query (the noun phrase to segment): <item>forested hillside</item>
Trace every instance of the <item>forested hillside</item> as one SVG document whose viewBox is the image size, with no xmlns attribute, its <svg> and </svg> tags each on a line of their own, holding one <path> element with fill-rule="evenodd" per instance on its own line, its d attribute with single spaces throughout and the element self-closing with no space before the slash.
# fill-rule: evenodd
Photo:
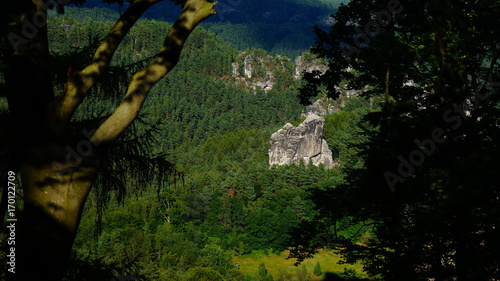
<svg viewBox="0 0 500 281">
<path fill-rule="evenodd" d="M 342 166 L 327 170 L 306 164 L 268 168 L 269 135 L 288 122 L 297 123 L 302 120 L 301 113 L 304 107 L 298 103 L 298 91 L 301 81 L 295 77 L 294 60 L 283 56 L 270 56 L 263 50 L 254 49 L 239 51 L 209 30 L 197 29 L 189 39 L 176 68 L 153 89 L 139 120 L 123 142 L 151 137 L 157 141 L 150 149 L 152 155 L 159 154 L 174 165 L 179 173 L 171 177 L 170 184 L 158 186 L 151 180 L 147 184 L 123 183 L 127 190 L 118 189 L 105 194 L 97 186 L 87 205 L 74 248 L 74 270 L 68 280 L 85 280 L 89 278 L 100 278 L 121 272 L 141 280 L 202 280 L 202 275 L 212 280 L 260 280 L 256 272 L 243 276 L 231 260 L 234 255 L 244 255 L 256 251 L 279 253 L 288 249 L 300 224 L 317 221 L 318 213 L 312 200 L 316 190 L 328 189 L 343 179 Z M 58 62 L 54 69 L 56 81 L 65 82 L 68 67 L 79 68 L 95 47 L 97 41 L 111 25 L 105 10 L 69 9 L 66 15 L 54 15 L 49 22 L 51 49 Z M 120 91 L 128 73 L 140 66 L 142 60 L 151 57 L 159 46 L 161 31 L 170 27 L 168 23 L 152 20 L 142 20 L 132 29 L 116 53 L 106 82 L 94 90 L 96 95 L 110 95 Z M 361 98 L 344 101 L 346 113 L 328 117 L 325 135 L 341 162 L 351 167 L 356 152 L 343 148 L 355 140 L 355 122 L 370 110 L 369 102 Z M 90 97 L 74 117 L 80 122 L 105 116 L 112 112 L 118 100 L 103 104 Z M 346 219 L 340 222 L 332 233 L 325 224 L 325 237 L 334 233 L 336 237 L 367 235 L 357 226 L 351 227 Z M 260 79 L 269 79 L 269 74 L 273 80 L 273 88 L 266 90 L 248 86 Z M 279 280 L 299 279 L 299 274 L 283 272 L 283 277 L 275 276 Z M 308 53 L 301 61 L 303 66 L 315 62 Z M 245 75 L 245 63 L 252 63 L 251 79 Z M 93 268 L 87 272 L 81 272 L 82 266 Z M 111 164 L 111 169 L 119 169 L 118 164 Z"/>
</svg>

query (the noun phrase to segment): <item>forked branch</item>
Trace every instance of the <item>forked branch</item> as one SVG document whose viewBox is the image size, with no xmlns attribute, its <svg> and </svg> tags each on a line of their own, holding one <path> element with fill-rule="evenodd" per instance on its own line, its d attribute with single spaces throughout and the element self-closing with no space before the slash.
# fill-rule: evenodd
<svg viewBox="0 0 500 281">
<path fill-rule="evenodd" d="M 97 130 L 91 140 L 94 142 L 112 142 L 130 125 L 137 116 L 143 104 L 150 89 L 176 65 L 179 59 L 182 48 L 186 40 L 190 34 L 199 23 L 210 16 L 216 13 L 214 7 L 217 2 L 211 3 L 204 0 L 187 0 L 182 12 L 167 35 L 162 48 L 154 60 L 145 67 L 134 74 L 129 85 L 127 92 L 123 101 L 115 111 Z"/>
<path fill-rule="evenodd" d="M 163 0 L 136 0 L 124 13 L 118 20 L 101 43 L 94 55 L 90 64 L 82 70 L 68 75 L 68 81 L 64 91 L 55 101 L 51 109 L 51 114 L 52 120 L 50 120 L 54 131 L 58 131 L 63 130 L 67 123 L 90 89 L 109 67 L 112 58 L 123 39 L 136 22 L 149 7 Z"/>
</svg>

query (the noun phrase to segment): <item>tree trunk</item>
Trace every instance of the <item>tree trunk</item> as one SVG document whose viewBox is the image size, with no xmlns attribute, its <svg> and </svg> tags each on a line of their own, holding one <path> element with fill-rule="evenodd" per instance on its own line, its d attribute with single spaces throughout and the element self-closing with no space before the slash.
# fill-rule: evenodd
<svg viewBox="0 0 500 281">
<path fill-rule="evenodd" d="M 66 147 L 60 145 L 47 143 L 48 144 L 30 149 L 29 153 L 31 157 L 22 162 L 20 174 L 23 180 L 24 200 L 24 209 L 19 222 L 20 226 L 16 243 L 17 250 L 16 275 L 10 275 L 14 280 L 31 281 L 51 281 L 60 280 L 65 273 L 66 265 L 77 230 L 86 198 L 89 192 L 98 167 L 98 157 L 93 153 L 84 157 L 68 154 Z M 69 161 L 72 157 L 81 157 L 81 164 Z M 52 161 L 56 159 L 61 161 Z"/>
</svg>

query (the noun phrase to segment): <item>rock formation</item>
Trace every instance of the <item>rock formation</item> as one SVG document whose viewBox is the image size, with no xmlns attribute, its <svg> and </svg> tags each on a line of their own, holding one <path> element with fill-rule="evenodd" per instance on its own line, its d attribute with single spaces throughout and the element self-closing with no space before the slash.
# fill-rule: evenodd
<svg viewBox="0 0 500 281">
<path fill-rule="evenodd" d="M 302 113 L 302 116 L 306 117 L 313 114 L 317 115 L 321 117 L 339 112 L 340 110 L 339 108 L 333 105 L 333 100 L 329 99 L 319 99 L 314 103 L 305 107 Z"/>
<path fill-rule="evenodd" d="M 310 54 L 305 54 L 298 57 L 293 61 L 289 58 L 278 55 L 274 56 L 268 55 L 264 52 L 258 51 L 244 51 L 238 55 L 232 65 L 232 75 L 238 83 L 242 84 L 249 88 L 256 90 L 261 89 L 265 91 L 271 90 L 276 82 L 276 73 L 288 75 L 296 79 L 300 79 L 303 72 L 311 72 L 316 70 L 323 74 L 328 68 L 321 60 Z"/>
<path fill-rule="evenodd" d="M 303 55 L 296 58 L 294 64 L 294 78 L 298 80 L 301 76 L 303 72 L 309 72 L 318 71 L 322 74 L 326 72 L 328 68 L 325 64 L 321 63 L 319 59 L 315 58 L 310 58 L 311 54 L 306 57 Z"/>
<path fill-rule="evenodd" d="M 332 168 L 335 164 L 333 160 L 332 153 L 328 146 L 323 136 L 324 126 L 324 119 L 314 114 L 310 114 L 303 123 L 296 127 L 288 122 L 284 127 L 273 134 L 270 139 L 269 160 L 270 166 L 277 165 L 298 164 L 302 159 L 306 165 L 311 161 L 312 164 L 317 166 L 322 162 L 326 168 Z"/>
<path fill-rule="evenodd" d="M 271 90 L 275 83 L 273 71 L 276 71 L 272 67 L 273 57 L 268 55 L 264 56 L 251 53 L 243 52 L 238 56 L 239 63 L 232 63 L 232 73 L 238 82 L 244 84 L 245 86 L 256 90 L 261 89 L 265 91 Z"/>
</svg>

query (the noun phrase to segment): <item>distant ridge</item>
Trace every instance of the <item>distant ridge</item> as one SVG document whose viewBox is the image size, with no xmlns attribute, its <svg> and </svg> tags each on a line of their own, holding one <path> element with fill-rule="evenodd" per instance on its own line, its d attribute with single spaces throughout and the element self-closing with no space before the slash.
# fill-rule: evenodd
<svg viewBox="0 0 500 281">
<path fill-rule="evenodd" d="M 220 0 L 217 9 L 218 15 L 208 19 L 208 22 L 229 22 L 234 24 L 247 23 L 306 23 L 320 23 L 321 19 L 329 16 L 339 5 L 348 0 L 254 0 L 250 1 L 246 0 Z M 144 17 L 167 21 L 174 21 L 181 9 L 170 1 L 163 1 L 150 10 L 145 13 Z M 125 1 L 124 6 L 120 8 L 117 4 L 110 5 L 102 2 L 102 0 L 88 0 L 85 4 L 79 7 L 90 8 L 96 7 L 103 8 L 107 8 L 119 12 L 124 10 L 129 4 Z"/>
<path fill-rule="evenodd" d="M 329 15 L 335 12 L 339 4 L 348 0 L 251 0 L 220 0 L 217 6 L 218 13 L 203 23 L 202 27 L 213 32 L 229 43 L 232 47 L 242 51 L 246 49 L 257 48 L 263 49 L 272 55 L 283 55 L 293 59 L 297 57 L 312 46 L 314 42 L 313 26 L 317 24 L 324 27 L 328 22 Z M 143 18 L 171 22 L 175 21 L 180 11 L 180 7 L 176 6 L 170 1 L 163 1 L 145 13 Z M 111 14 L 106 20 L 113 20 L 128 7 L 128 3 L 121 7 L 116 4 L 111 5 L 103 3 L 102 0 L 88 0 L 85 4 L 79 7 L 92 9 L 91 12 L 86 11 L 86 15 L 98 14 L 104 12 Z M 68 8 L 67 10 L 76 18 L 81 17 L 75 11 Z"/>
</svg>

